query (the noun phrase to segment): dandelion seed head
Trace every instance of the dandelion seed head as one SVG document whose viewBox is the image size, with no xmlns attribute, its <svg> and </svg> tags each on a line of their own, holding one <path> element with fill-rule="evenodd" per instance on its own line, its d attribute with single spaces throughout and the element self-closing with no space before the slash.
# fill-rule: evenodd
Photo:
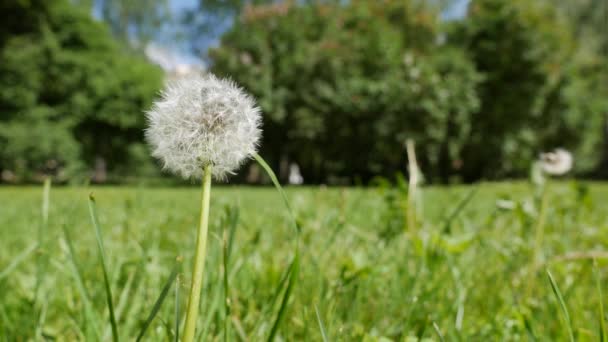
<svg viewBox="0 0 608 342">
<path fill-rule="evenodd" d="M 185 178 L 201 178 L 205 165 L 211 165 L 212 174 L 215 179 L 224 179 L 228 174 L 233 174 L 238 167 L 255 153 L 260 139 L 261 113 L 254 100 L 232 81 L 220 79 L 211 74 L 203 76 L 198 75 L 181 78 L 170 83 L 162 93 L 160 98 L 146 114 L 148 125 L 145 134 L 148 142 L 152 148 L 152 155 L 162 161 L 164 168 Z"/>
<path fill-rule="evenodd" d="M 544 172 L 551 175 L 564 175 L 572 169 L 573 163 L 573 159 L 572 154 L 568 151 L 562 148 L 558 148 L 553 151 L 545 153 L 541 153 L 540 157 L 541 167 Z"/>
</svg>

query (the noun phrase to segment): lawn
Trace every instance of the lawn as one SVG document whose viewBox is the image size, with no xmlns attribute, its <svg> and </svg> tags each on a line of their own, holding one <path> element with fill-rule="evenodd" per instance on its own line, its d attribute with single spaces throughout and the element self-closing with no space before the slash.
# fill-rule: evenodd
<svg viewBox="0 0 608 342">
<path fill-rule="evenodd" d="M 286 341 L 323 341 L 323 333 L 328 341 L 407 341 L 426 340 L 466 341 L 569 340 L 570 332 L 579 341 L 597 341 L 600 337 L 600 287 L 608 288 L 608 184 L 563 181 L 549 184 L 544 198 L 527 183 L 487 183 L 471 186 L 425 188 L 418 203 L 417 225 L 406 227 L 405 193 L 395 188 L 287 188 L 287 194 L 301 228 L 299 270 L 277 337 Z M 143 340 L 165 341 L 174 338 L 176 313 L 184 318 L 199 211 L 200 191 L 197 187 L 169 188 L 131 187 L 55 187 L 51 188 L 47 225 L 42 218 L 42 187 L 1 187 L 0 200 L 0 341 L 51 340 L 110 340 L 112 335 L 97 241 L 88 206 L 89 192 L 95 196 L 118 331 L 121 340 L 135 340 L 175 266 L 179 273 Z M 198 329 L 202 340 L 236 340 L 261 341 L 266 340 L 278 315 L 287 281 L 282 283 L 295 253 L 296 234 L 279 194 L 274 189 L 216 185 L 212 191 L 210 234 L 204 287 Z M 548 269 L 554 278 L 555 289 L 549 280 Z"/>
</svg>

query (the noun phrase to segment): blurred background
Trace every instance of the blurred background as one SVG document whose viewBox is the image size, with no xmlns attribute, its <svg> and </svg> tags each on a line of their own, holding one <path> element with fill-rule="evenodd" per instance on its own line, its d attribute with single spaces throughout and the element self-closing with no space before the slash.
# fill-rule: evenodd
<svg viewBox="0 0 608 342">
<path fill-rule="evenodd" d="M 560 147 L 570 150 L 575 158 L 575 176 L 601 179 L 608 176 L 608 3 L 604 0 L 343 0 L 329 1 L 169 0 L 3 0 L 0 4 L 0 183 L 15 184 L 37 182 L 50 175 L 58 182 L 128 183 L 145 181 L 174 182 L 153 160 L 143 138 L 145 113 L 165 82 L 193 73 L 210 72 L 231 78 L 257 97 L 264 114 L 262 153 L 284 181 L 332 184 L 366 184 L 377 176 L 391 177 L 406 170 L 405 141 L 415 140 L 418 160 L 427 182 L 446 183 L 524 177 L 540 152 Z M 230 181 L 253 183 L 264 182 L 255 166 L 247 165 Z"/>
</svg>

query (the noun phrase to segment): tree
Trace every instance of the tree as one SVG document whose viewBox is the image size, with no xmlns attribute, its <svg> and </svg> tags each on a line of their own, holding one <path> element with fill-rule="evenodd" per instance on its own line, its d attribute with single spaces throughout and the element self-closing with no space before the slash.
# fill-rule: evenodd
<svg viewBox="0 0 608 342">
<path fill-rule="evenodd" d="M 438 40 L 438 16 L 420 3 L 413 1 L 354 1 L 345 4 L 340 2 L 299 5 L 288 3 L 249 7 L 235 25 L 222 39 L 220 47 L 211 51 L 212 71 L 232 77 L 258 97 L 265 114 L 262 152 L 278 166 L 281 160 L 295 161 L 301 165 L 305 180 L 314 182 L 368 180 L 377 174 L 390 175 L 405 168 L 404 144 L 407 137 L 414 137 L 419 141 L 421 161 L 431 177 L 442 177 L 445 181 L 450 174 L 439 174 L 440 164 L 455 164 L 459 151 L 455 147 L 467 132 L 468 117 L 478 104 L 474 92 L 478 77 L 473 67 L 459 49 L 444 47 Z"/>
<path fill-rule="evenodd" d="M 578 71 L 581 79 L 585 80 L 584 84 L 579 84 L 579 88 L 584 88 L 581 94 L 592 94 L 598 90 L 606 92 L 608 86 L 608 2 L 601 0 L 580 0 L 580 1 L 549 3 L 557 5 L 565 19 L 571 24 L 576 41 L 576 53 L 575 57 L 579 65 Z M 588 101 L 589 96 L 583 96 L 589 112 L 603 111 L 603 122 L 595 127 L 602 132 L 603 145 L 585 143 L 588 149 L 596 149 L 595 154 L 601 151 L 601 160 L 597 167 L 594 173 L 604 178 L 608 176 L 608 99 L 601 94 L 593 97 L 592 101 Z M 591 154 L 592 150 L 587 153 Z"/>
<path fill-rule="evenodd" d="M 597 112 L 579 98 L 585 94 L 586 85 L 580 74 L 580 65 L 573 59 L 575 47 L 568 25 L 561 21 L 555 10 L 542 4 L 523 1 L 491 0 L 475 0 L 470 3 L 468 17 L 457 25 L 458 29 L 451 35 L 450 40 L 455 46 L 464 46 L 484 80 L 478 88 L 481 107 L 472 117 L 471 133 L 464 147 L 463 174 L 465 180 L 470 181 L 479 179 L 523 175 L 541 150 L 562 146 L 575 150 L 584 145 L 595 145 L 598 135 L 588 130 L 599 126 Z M 590 164 L 588 160 L 578 165 Z M 581 156 L 583 160 L 590 156 Z"/>
<path fill-rule="evenodd" d="M 31 1 L 4 3 L 1 13 L 10 24 L 4 25 L 0 31 L 0 85 L 0 98 L 0 169 L 26 180 L 40 173 L 54 173 L 60 175 L 85 168 L 91 169 L 97 160 L 103 160 L 111 171 L 117 171 L 132 159 L 133 145 L 142 141 L 144 123 L 142 110 L 148 106 L 161 84 L 162 75 L 159 69 L 148 64 L 139 57 L 126 54 L 122 51 L 102 24 L 95 21 L 81 8 L 73 6 L 67 1 Z"/>
</svg>

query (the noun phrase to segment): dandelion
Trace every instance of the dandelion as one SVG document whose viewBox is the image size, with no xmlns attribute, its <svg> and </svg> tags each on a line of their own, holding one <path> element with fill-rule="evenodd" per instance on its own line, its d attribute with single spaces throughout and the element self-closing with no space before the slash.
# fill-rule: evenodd
<svg viewBox="0 0 608 342">
<path fill-rule="evenodd" d="M 202 178 L 204 166 L 211 166 L 211 173 L 217 179 L 224 179 L 228 174 L 232 174 L 243 162 L 255 153 L 261 132 L 259 127 L 261 120 L 260 111 L 252 97 L 246 94 L 232 82 L 219 79 L 212 75 L 202 76 L 197 75 L 178 80 L 170 84 L 162 94 L 161 100 L 155 103 L 147 115 L 149 126 L 146 132 L 146 137 L 153 149 L 152 155 L 160 159 L 163 163 L 164 168 L 180 175 L 185 178 Z"/>
<path fill-rule="evenodd" d="M 573 159 L 572 154 L 568 151 L 562 148 L 558 148 L 553 151 L 545 153 L 541 153 L 540 158 L 541 167 L 543 171 L 547 174 L 556 176 L 563 175 L 570 171 L 573 165 Z"/>
<path fill-rule="evenodd" d="M 146 114 L 149 126 L 146 131 L 146 137 L 152 148 L 152 155 L 161 160 L 164 168 L 187 179 L 202 179 L 203 192 L 201 206 L 201 216 L 197 239 L 193 274 L 188 303 L 183 341 L 189 342 L 194 339 L 200 300 L 205 261 L 211 182 L 212 178 L 220 180 L 233 173 L 246 160 L 252 157 L 256 150 L 260 137 L 261 114 L 253 99 L 231 81 L 223 80 L 211 75 L 202 76 L 198 75 L 175 80 L 166 88 L 161 97 Z"/>
<path fill-rule="evenodd" d="M 549 204 L 549 184 L 544 183 L 550 179 L 545 180 L 545 175 L 556 176 L 560 176 L 566 174 L 572 169 L 573 163 L 573 158 L 570 152 L 562 148 L 558 148 L 550 152 L 541 153 L 538 161 L 533 166 L 532 178 L 537 187 L 540 204 L 540 208 L 538 214 L 538 218 L 535 230 L 536 232 L 534 250 L 534 257 L 535 267 L 541 263 L 543 257 L 542 250 L 544 235 L 544 230 Z"/>
</svg>

